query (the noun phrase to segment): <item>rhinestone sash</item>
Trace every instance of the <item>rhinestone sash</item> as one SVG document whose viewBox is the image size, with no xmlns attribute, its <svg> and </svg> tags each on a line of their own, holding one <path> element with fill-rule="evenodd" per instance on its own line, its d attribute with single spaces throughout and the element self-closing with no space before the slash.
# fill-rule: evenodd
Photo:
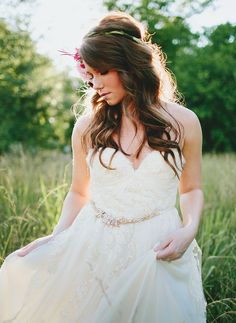
<svg viewBox="0 0 236 323">
<path fill-rule="evenodd" d="M 115 218 L 104 211 L 98 208 L 97 207 L 94 202 L 94 201 L 91 200 L 90 202 L 96 212 L 95 214 L 96 218 L 100 218 L 104 224 L 108 226 L 119 227 L 120 225 L 129 224 L 139 223 L 146 220 L 150 219 L 160 214 L 160 211 L 156 210 L 153 212 L 142 217 L 134 218 L 129 218 L 123 217 Z"/>
</svg>

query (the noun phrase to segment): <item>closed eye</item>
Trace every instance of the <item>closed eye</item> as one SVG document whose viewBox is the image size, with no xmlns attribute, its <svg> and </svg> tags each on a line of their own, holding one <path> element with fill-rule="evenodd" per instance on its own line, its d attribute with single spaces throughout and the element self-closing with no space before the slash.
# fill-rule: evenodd
<svg viewBox="0 0 236 323">
<path fill-rule="evenodd" d="M 94 79 L 93 78 L 93 74 L 89 72 L 87 72 L 87 74 L 90 80 Z M 99 73 L 102 75 L 104 75 L 108 74 L 108 72 L 110 71 L 106 70 Z"/>
<path fill-rule="evenodd" d="M 87 74 L 90 80 L 94 79 L 93 78 L 93 75 L 89 72 L 85 73 Z"/>
<path fill-rule="evenodd" d="M 91 80 L 92 81 L 94 76 L 93 75 L 93 74 L 89 72 L 85 73 L 88 75 L 90 81 Z M 106 70 L 101 72 L 100 71 L 100 75 L 104 75 L 108 74 L 109 70 Z M 87 84 L 91 87 L 93 87 L 93 83 L 91 82 L 87 82 Z"/>
<path fill-rule="evenodd" d="M 109 70 L 106 70 L 99 73 L 102 75 L 104 75 L 108 74 Z"/>
<path fill-rule="evenodd" d="M 88 85 L 93 88 L 93 83 L 91 82 L 87 82 Z"/>
</svg>

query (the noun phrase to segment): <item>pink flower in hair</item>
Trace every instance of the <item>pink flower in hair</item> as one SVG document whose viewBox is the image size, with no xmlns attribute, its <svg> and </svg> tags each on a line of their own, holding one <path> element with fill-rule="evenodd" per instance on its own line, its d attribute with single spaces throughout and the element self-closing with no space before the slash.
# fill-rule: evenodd
<svg viewBox="0 0 236 323">
<path fill-rule="evenodd" d="M 74 55 L 73 56 L 73 57 L 75 61 L 79 61 L 82 60 L 80 54 L 79 53 L 79 49 L 77 48 L 75 48 L 76 51 Z"/>
<path fill-rule="evenodd" d="M 57 50 L 63 54 L 61 55 L 65 55 L 73 57 L 73 58 L 76 62 L 77 70 L 82 79 L 86 82 L 92 87 L 93 85 L 86 71 L 85 70 L 85 66 L 79 52 L 79 49 L 77 48 L 75 48 L 75 53 L 71 53 L 64 50 Z"/>
<path fill-rule="evenodd" d="M 72 56 L 73 57 L 75 61 L 81 61 L 82 64 L 82 59 L 79 53 L 79 49 L 77 48 L 75 48 L 75 53 L 71 53 L 64 50 L 57 50 L 62 53 L 62 55 Z"/>
</svg>

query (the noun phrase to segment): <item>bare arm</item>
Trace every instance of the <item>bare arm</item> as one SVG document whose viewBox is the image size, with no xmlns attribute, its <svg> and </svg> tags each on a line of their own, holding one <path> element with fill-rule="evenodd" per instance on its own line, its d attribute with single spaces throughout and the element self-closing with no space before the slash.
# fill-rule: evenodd
<svg viewBox="0 0 236 323">
<path fill-rule="evenodd" d="M 180 207 L 183 218 L 183 222 L 184 226 L 188 227 L 194 237 L 197 233 L 204 204 L 204 197 L 202 189 L 201 180 L 202 147 L 202 132 L 200 123 L 196 115 L 192 114 L 190 120 L 186 126 L 186 131 L 187 135 L 185 139 L 183 150 L 184 155 L 186 160 L 186 164 L 181 176 L 179 187 L 180 201 Z"/>
<path fill-rule="evenodd" d="M 165 241 L 153 249 L 157 252 L 157 259 L 168 260 L 174 260 L 180 258 L 186 250 L 195 237 L 197 233 L 201 217 L 201 215 L 204 203 L 204 198 L 201 186 L 201 173 L 202 151 L 202 133 L 200 123 L 195 113 L 185 108 L 182 113 L 182 117 L 185 133 L 183 152 L 186 162 L 184 169 L 181 175 L 179 187 L 180 201 L 180 206 L 183 219 L 183 227 L 170 234 Z"/>
<path fill-rule="evenodd" d="M 66 229 L 71 225 L 81 209 L 89 200 L 89 182 L 90 178 L 89 169 L 86 162 L 86 152 L 82 148 L 80 140 L 82 134 L 85 129 L 90 121 L 89 117 L 83 115 L 76 123 L 73 130 L 72 135 L 72 145 L 73 159 L 72 178 L 72 182 L 69 190 L 64 201 L 61 214 L 58 223 L 54 229 L 52 234 L 55 235 Z"/>
<path fill-rule="evenodd" d="M 66 229 L 71 225 L 81 209 L 84 205 L 89 199 L 89 180 L 90 178 L 89 169 L 86 162 L 86 152 L 83 151 L 80 141 L 81 135 L 89 123 L 90 121 L 89 117 L 83 115 L 76 123 L 73 130 L 72 137 L 73 162 L 72 177 L 72 182 L 68 193 L 64 201 L 60 218 L 57 225 L 55 227 L 52 234 L 37 239 L 33 241 L 24 247 L 16 250 L 16 254 L 21 257 L 25 256 L 35 249 L 51 240 L 55 236 Z"/>
</svg>

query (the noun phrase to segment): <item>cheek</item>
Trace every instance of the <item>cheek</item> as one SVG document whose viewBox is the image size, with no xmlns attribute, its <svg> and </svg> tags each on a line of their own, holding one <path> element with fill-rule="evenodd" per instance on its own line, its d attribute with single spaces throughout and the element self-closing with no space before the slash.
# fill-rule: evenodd
<svg viewBox="0 0 236 323">
<path fill-rule="evenodd" d="M 115 77 L 114 76 L 110 83 L 115 88 L 120 92 L 125 92 L 124 88 L 121 81 L 120 80 L 118 76 Z"/>
</svg>

